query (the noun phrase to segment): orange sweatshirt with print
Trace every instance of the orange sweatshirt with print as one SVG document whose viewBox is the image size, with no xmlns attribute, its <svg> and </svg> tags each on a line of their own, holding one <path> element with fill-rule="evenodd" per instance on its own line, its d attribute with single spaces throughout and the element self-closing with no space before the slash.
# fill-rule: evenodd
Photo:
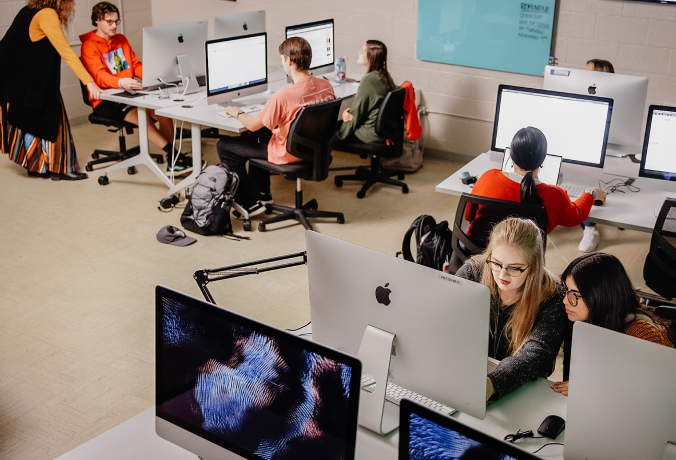
<svg viewBox="0 0 676 460">
<path fill-rule="evenodd" d="M 98 36 L 95 30 L 79 36 L 82 43 L 81 52 L 81 59 L 85 67 L 96 83 L 101 89 L 118 88 L 120 78 L 142 77 L 142 64 L 132 49 L 125 36 L 121 34 L 114 35 L 110 41 Z M 102 101 L 89 98 L 94 108 Z"/>
</svg>

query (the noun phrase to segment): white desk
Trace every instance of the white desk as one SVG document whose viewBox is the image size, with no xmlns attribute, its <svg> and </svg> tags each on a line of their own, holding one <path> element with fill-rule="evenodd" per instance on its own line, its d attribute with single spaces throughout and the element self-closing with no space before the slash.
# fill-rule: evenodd
<svg viewBox="0 0 676 460">
<path fill-rule="evenodd" d="M 597 223 L 645 232 L 652 232 L 656 221 L 655 208 L 661 208 L 663 202 L 666 197 L 676 197 L 676 184 L 670 182 L 638 177 L 639 165 L 631 162 L 628 158 L 619 158 L 606 156 L 603 181 L 607 182 L 618 177 L 631 177 L 636 178 L 634 185 L 642 190 L 634 194 L 626 190 L 624 194 L 618 192 L 608 195 L 605 205 L 592 207 L 588 220 Z M 480 155 L 462 167 L 458 171 L 436 186 L 435 191 L 453 195 L 460 195 L 464 193 L 471 193 L 471 188 L 461 182 L 460 177 L 463 170 L 478 177 L 490 169 L 501 169 L 502 154 L 498 157 L 487 152 Z M 598 187 L 598 180 L 586 177 L 564 175 L 563 180 L 568 183 L 585 187 Z"/>
<path fill-rule="evenodd" d="M 177 184 L 172 183 L 166 175 L 165 171 L 157 165 L 150 155 L 148 149 L 147 118 L 146 109 L 152 109 L 158 111 L 172 106 L 189 104 L 203 96 L 207 90 L 203 89 L 198 92 L 184 96 L 181 101 L 175 93 L 175 89 L 170 88 L 171 97 L 167 99 L 161 99 L 155 94 L 132 98 L 119 97 L 114 95 L 120 90 L 107 90 L 100 95 L 102 99 L 137 107 L 138 111 L 140 153 L 133 157 L 99 170 L 105 176 L 114 171 L 128 168 L 132 166 L 145 165 L 169 188 L 167 195 L 169 197 L 191 184 L 200 172 L 201 158 L 201 143 L 193 144 L 192 156 L 195 167 L 190 175 Z M 192 131 L 193 139 L 196 135 L 202 137 L 198 127 L 193 126 Z"/>
</svg>

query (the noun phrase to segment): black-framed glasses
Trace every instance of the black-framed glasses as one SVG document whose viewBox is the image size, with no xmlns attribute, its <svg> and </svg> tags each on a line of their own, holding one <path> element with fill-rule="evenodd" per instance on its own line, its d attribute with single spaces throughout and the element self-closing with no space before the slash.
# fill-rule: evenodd
<svg viewBox="0 0 676 460">
<path fill-rule="evenodd" d="M 499 273 L 504 269 L 510 277 L 518 277 L 522 275 L 528 268 L 528 266 L 522 268 L 510 266 L 504 266 L 497 262 L 493 261 L 489 259 L 490 260 L 486 260 L 487 265 L 491 268 L 492 272 Z"/>
<path fill-rule="evenodd" d="M 103 19 L 103 21 L 107 23 L 109 26 L 113 26 L 115 24 L 119 26 L 121 22 L 121 20 L 119 19 L 115 20 Z"/>
<path fill-rule="evenodd" d="M 571 306 L 576 307 L 578 303 L 578 300 L 582 299 L 582 296 L 578 293 L 574 291 L 568 290 L 566 286 L 562 283 L 557 283 L 557 291 L 561 298 L 566 298 Z"/>
</svg>

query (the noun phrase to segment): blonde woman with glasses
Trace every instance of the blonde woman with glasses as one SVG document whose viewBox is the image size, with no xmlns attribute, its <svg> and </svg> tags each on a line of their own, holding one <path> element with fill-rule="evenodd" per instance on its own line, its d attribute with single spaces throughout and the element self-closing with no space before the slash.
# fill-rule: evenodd
<svg viewBox="0 0 676 460">
<path fill-rule="evenodd" d="M 533 221 L 519 218 L 509 218 L 494 226 L 487 248 L 483 253 L 468 259 L 455 275 L 485 285 L 491 289 L 491 302 L 489 348 L 489 356 L 501 361 L 497 368 L 488 375 L 487 399 L 497 399 L 515 390 L 528 381 L 548 377 L 553 371 L 557 355 L 562 343 L 567 320 L 561 299 L 556 290 L 558 280 L 545 266 L 543 240 L 540 230 Z"/>
</svg>

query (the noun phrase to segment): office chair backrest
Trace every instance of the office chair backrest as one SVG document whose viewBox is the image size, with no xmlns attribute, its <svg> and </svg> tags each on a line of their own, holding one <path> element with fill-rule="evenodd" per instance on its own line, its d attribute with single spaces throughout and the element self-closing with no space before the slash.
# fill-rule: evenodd
<svg viewBox="0 0 676 460">
<path fill-rule="evenodd" d="M 92 105 L 90 101 L 89 100 L 89 94 L 87 89 L 85 85 L 80 82 L 81 91 L 84 103 L 88 106 L 92 107 Z"/>
<path fill-rule="evenodd" d="M 384 138 L 392 141 L 398 157 L 402 152 L 405 129 L 404 116 L 405 89 L 401 88 L 396 89 L 387 93 L 381 105 L 376 121 L 376 133 Z"/>
<path fill-rule="evenodd" d="M 327 178 L 332 152 L 338 117 L 340 113 L 341 101 L 337 99 L 332 101 L 306 106 L 300 110 L 291 125 L 286 145 L 287 152 L 303 161 L 312 161 L 314 165 L 313 172 L 313 180 L 320 181 Z"/>
<path fill-rule="evenodd" d="M 484 197 L 463 193 L 460 198 L 453 226 L 452 248 L 455 255 L 463 261 L 469 257 L 483 251 L 487 246 L 492 228 L 501 221 L 509 217 L 520 217 L 534 220 L 542 232 L 543 240 L 546 249 L 546 239 L 548 220 L 547 212 L 543 205 L 529 204 Z"/>
<path fill-rule="evenodd" d="M 663 297 L 669 299 L 676 298 L 676 199 L 667 198 L 662 206 L 653 231 L 649 252 L 645 262 L 643 276 L 648 287 Z"/>
</svg>

